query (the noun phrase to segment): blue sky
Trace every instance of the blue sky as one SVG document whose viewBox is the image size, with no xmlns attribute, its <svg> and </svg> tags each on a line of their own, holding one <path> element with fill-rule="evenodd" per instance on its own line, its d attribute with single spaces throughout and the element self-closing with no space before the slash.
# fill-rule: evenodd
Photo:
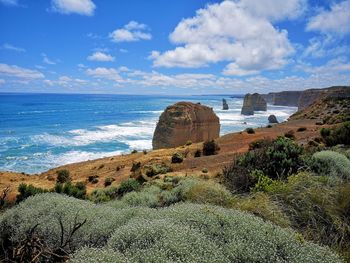
<svg viewBox="0 0 350 263">
<path fill-rule="evenodd" d="M 255 91 L 260 92 L 326 87 L 333 85 L 350 85 L 350 0 L 335 1 L 295 0 L 245 0 L 223 1 L 183 0 L 170 1 L 158 0 L 114 0 L 0 0 L 0 92 L 92 93 L 149 94 L 235 94 Z"/>
</svg>

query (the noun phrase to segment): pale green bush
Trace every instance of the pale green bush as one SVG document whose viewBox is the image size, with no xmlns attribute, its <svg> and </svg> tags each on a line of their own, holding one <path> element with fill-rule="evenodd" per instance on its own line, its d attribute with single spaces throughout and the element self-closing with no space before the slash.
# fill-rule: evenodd
<svg viewBox="0 0 350 263">
<path fill-rule="evenodd" d="M 346 180 L 350 180 L 350 160 L 344 155 L 337 152 L 331 151 L 320 151 L 322 152 L 317 152 L 313 155 L 312 160 L 312 167 L 315 172 L 325 175 L 338 177 Z"/>
<path fill-rule="evenodd" d="M 123 263 L 128 262 L 126 258 L 120 253 L 116 252 L 111 249 L 103 248 L 94 248 L 84 247 L 76 253 L 73 256 L 69 261 L 71 263 Z"/>
<path fill-rule="evenodd" d="M 114 230 L 116 228 L 123 224 L 131 218 L 143 213 L 144 209 L 134 209 L 130 208 L 117 211 L 111 207 L 104 205 L 96 205 L 91 202 L 78 199 L 59 194 L 49 193 L 47 194 L 41 194 L 30 197 L 13 208 L 6 211 L 0 216 L 0 235 L 2 240 L 10 240 L 13 244 L 17 244 L 24 239 L 28 231 L 38 224 L 36 229 L 37 233 L 43 240 L 48 247 L 53 250 L 57 249 L 60 245 L 61 230 L 60 225 L 60 220 L 63 224 L 64 228 L 64 238 L 66 239 L 75 222 L 80 223 L 86 220 L 86 223 L 74 233 L 71 244 L 72 251 L 85 245 L 100 246 L 104 245 Z"/>
<path fill-rule="evenodd" d="M 116 230 L 108 242 L 107 248 L 112 249 L 117 253 L 116 263 L 121 253 L 127 258 L 127 262 L 215 262 L 222 263 L 237 262 L 299 262 L 318 262 L 329 263 L 341 262 L 338 256 L 333 253 L 328 249 L 303 240 L 296 232 L 278 227 L 259 218 L 245 213 L 219 207 L 186 203 L 183 203 L 145 213 L 143 218 L 137 218 L 130 221 Z M 81 258 L 85 256 L 83 252 L 78 252 Z"/>
</svg>

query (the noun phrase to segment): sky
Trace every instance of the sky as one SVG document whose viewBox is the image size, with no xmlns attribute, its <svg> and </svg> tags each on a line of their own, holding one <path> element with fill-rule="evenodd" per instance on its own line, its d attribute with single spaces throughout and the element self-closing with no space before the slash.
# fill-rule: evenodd
<svg viewBox="0 0 350 263">
<path fill-rule="evenodd" d="M 156 0 L 0 0 L 0 92 L 87 93 L 144 94 L 184 95 L 197 94 L 243 94 L 249 92 L 265 92 L 288 90 L 301 90 L 309 88 L 321 88 L 336 85 L 350 85 L 350 0 L 228 0 L 224 1 L 180 0 L 172 1 Z"/>
</svg>

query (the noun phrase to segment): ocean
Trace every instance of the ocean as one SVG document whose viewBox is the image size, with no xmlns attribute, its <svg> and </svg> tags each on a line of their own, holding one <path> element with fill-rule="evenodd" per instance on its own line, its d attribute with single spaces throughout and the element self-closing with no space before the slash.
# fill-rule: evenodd
<svg viewBox="0 0 350 263">
<path fill-rule="evenodd" d="M 294 107 L 289 107 L 268 105 L 268 112 L 258 112 L 253 116 L 242 116 L 240 113 L 243 102 L 243 96 L 214 95 L 206 96 L 168 96 L 102 95 L 50 94 L 0 94 L 0 171 L 8 171 L 23 172 L 32 174 L 42 172 L 57 166 L 129 152 L 134 149 L 139 150 L 148 150 L 152 148 L 152 137 L 159 116 L 167 106 L 179 101 L 199 102 L 204 105 L 212 107 L 220 119 L 221 127 L 221 135 L 246 129 L 248 127 L 255 127 L 266 126 L 268 123 L 267 119 L 270 114 L 276 115 L 279 121 L 284 121 L 298 109 Z M 222 110 L 222 98 L 227 99 L 230 109 L 226 111 Z"/>
</svg>

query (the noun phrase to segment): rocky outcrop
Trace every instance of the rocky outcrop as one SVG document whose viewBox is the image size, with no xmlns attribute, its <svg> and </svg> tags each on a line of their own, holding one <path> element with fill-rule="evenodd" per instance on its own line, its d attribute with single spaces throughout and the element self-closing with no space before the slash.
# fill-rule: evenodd
<svg viewBox="0 0 350 263">
<path fill-rule="evenodd" d="M 268 118 L 269 123 L 273 124 L 274 123 L 279 123 L 275 115 L 270 115 Z"/>
<path fill-rule="evenodd" d="M 267 94 L 263 94 L 262 96 L 267 102 L 267 103 L 278 106 L 298 106 L 299 99 L 301 95 L 302 91 L 284 91 L 280 92 L 272 92 Z"/>
<path fill-rule="evenodd" d="M 220 127 L 219 119 L 214 112 L 213 109 L 202 105 L 189 102 L 180 102 L 167 107 L 160 117 L 155 130 L 152 143 L 153 149 L 170 148 L 180 146 L 186 144 L 187 141 L 198 142 L 215 139 L 215 138 L 219 137 Z"/>
<path fill-rule="evenodd" d="M 332 87 L 323 89 L 309 89 L 302 92 L 300 98 L 298 102 L 298 110 L 302 110 L 306 108 L 315 102 L 321 99 L 328 98 L 350 98 L 350 87 L 348 86 L 336 86 Z"/>
<path fill-rule="evenodd" d="M 223 101 L 223 110 L 228 110 L 229 108 L 229 107 L 226 100 L 224 98 Z"/>
<path fill-rule="evenodd" d="M 245 95 L 243 105 L 241 112 L 241 114 L 246 115 L 254 115 L 254 111 L 266 111 L 267 109 L 267 104 L 263 97 L 259 94 L 258 93 L 250 94 L 249 93 Z"/>
</svg>

